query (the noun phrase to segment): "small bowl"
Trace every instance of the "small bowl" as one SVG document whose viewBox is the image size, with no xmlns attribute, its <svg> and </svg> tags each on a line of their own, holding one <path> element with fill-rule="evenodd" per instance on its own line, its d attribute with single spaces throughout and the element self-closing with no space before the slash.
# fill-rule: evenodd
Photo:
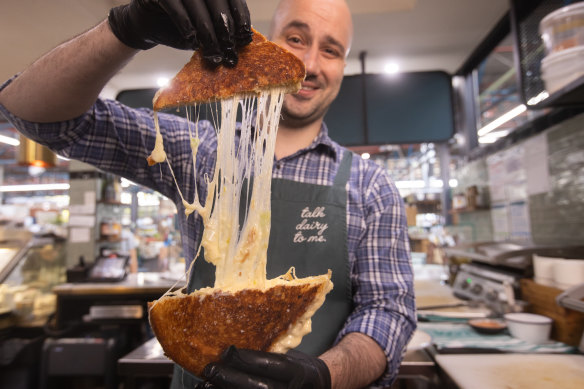
<svg viewBox="0 0 584 389">
<path fill-rule="evenodd" d="M 473 319 L 468 321 L 468 324 L 476 331 L 482 334 L 496 334 L 502 332 L 507 326 L 505 322 L 501 320 L 493 319 Z"/>
<path fill-rule="evenodd" d="M 552 319 L 548 317 L 541 315 L 526 313 L 509 313 L 504 315 L 509 331 L 513 337 L 535 344 L 540 344 L 548 341 L 552 325 Z"/>
<path fill-rule="evenodd" d="M 406 348 L 406 356 L 414 354 L 420 350 L 426 348 L 432 344 L 432 337 L 426 332 L 417 329 L 414 333 Z"/>
</svg>

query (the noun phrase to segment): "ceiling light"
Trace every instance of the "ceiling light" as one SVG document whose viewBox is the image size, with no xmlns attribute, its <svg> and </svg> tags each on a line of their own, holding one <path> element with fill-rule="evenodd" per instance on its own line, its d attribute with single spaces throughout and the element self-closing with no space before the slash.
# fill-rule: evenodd
<svg viewBox="0 0 584 389">
<path fill-rule="evenodd" d="M 549 95 L 547 91 L 544 91 L 533 97 L 528 100 L 527 104 L 530 105 L 535 105 L 549 97 Z"/>
<path fill-rule="evenodd" d="M 17 161 L 19 165 L 26 166 L 53 167 L 56 165 L 57 158 L 55 153 L 46 147 L 27 138 L 21 134 L 20 137 L 20 142 L 17 155 Z"/>
<path fill-rule="evenodd" d="M 365 160 L 370 158 L 370 154 L 366 152 L 362 154 L 361 155 L 362 159 L 366 159 Z"/>
<path fill-rule="evenodd" d="M 398 63 L 394 62 L 388 62 L 384 67 L 384 72 L 391 75 L 399 73 L 400 69 Z"/>
<path fill-rule="evenodd" d="M 139 207 L 146 206 L 158 206 L 160 205 L 160 201 L 158 196 L 157 195 L 152 193 L 138 192 L 137 196 L 138 198 L 138 205 Z"/>
<path fill-rule="evenodd" d="M 39 191 L 65 190 L 67 190 L 70 188 L 70 184 L 66 183 L 58 183 L 54 184 L 40 184 L 18 185 L 10 185 L 0 186 L 0 192 L 16 192 Z"/>
<path fill-rule="evenodd" d="M 478 139 L 478 142 L 482 144 L 488 144 L 495 143 L 501 137 L 489 136 L 483 136 Z"/>
<path fill-rule="evenodd" d="M 121 187 L 124 188 L 130 187 L 132 185 L 138 185 L 133 182 L 127 179 L 122 177 L 121 180 Z"/>
<path fill-rule="evenodd" d="M 478 143 L 493 143 L 497 141 L 499 139 L 509 134 L 511 132 L 508 130 L 504 130 L 500 131 L 492 132 L 484 136 L 479 137 L 478 141 L 480 142 Z"/>
<path fill-rule="evenodd" d="M 27 167 L 28 173 L 33 177 L 37 177 L 45 173 L 46 169 L 45 167 L 33 165 L 31 165 Z"/>
<path fill-rule="evenodd" d="M 483 136 L 497 128 L 503 124 L 511 120 L 526 111 L 527 107 L 523 104 L 517 106 L 499 117 L 477 131 L 479 136 Z"/>
<path fill-rule="evenodd" d="M 478 142 L 482 144 L 490 144 L 495 142 L 500 138 L 488 136 L 484 136 L 479 138 Z"/>
<path fill-rule="evenodd" d="M 443 181 L 440 179 L 431 178 L 428 182 L 421 180 L 411 180 L 395 181 L 395 184 L 398 189 L 409 189 L 438 188 L 443 188 Z M 456 179 L 449 180 L 449 187 L 455 187 L 458 185 L 458 181 Z"/>
<path fill-rule="evenodd" d="M 3 143 L 14 146 L 19 146 L 20 142 L 18 139 L 2 135 L 0 135 L 0 143 Z"/>
<path fill-rule="evenodd" d="M 157 80 L 157 85 L 160 87 L 164 87 L 168 85 L 170 80 L 166 77 L 159 77 Z"/>
<path fill-rule="evenodd" d="M 456 146 L 462 147 L 466 144 L 466 140 L 465 136 L 459 133 L 456 133 L 453 137 Z"/>
<path fill-rule="evenodd" d="M 121 193 L 121 197 L 120 199 L 122 204 L 132 204 L 132 193 L 127 192 L 123 192 Z"/>
<path fill-rule="evenodd" d="M 424 188 L 426 184 L 423 180 L 405 180 L 401 181 L 395 181 L 395 184 L 398 189 L 419 189 Z"/>
</svg>

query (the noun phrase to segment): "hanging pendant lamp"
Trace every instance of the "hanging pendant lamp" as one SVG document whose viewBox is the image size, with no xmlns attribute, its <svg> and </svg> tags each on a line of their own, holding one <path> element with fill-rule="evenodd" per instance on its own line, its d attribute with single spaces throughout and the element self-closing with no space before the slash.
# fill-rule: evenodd
<svg viewBox="0 0 584 389">
<path fill-rule="evenodd" d="M 57 155 L 46 147 L 39 144 L 29 139 L 22 135 L 20 135 L 20 144 L 18 150 L 18 164 L 26 166 L 34 166 L 46 168 L 55 166 L 57 161 Z"/>
</svg>

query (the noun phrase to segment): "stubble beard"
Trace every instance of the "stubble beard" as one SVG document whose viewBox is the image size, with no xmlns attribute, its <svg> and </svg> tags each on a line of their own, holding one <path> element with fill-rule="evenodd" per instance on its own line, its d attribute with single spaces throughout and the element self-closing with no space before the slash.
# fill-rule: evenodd
<svg viewBox="0 0 584 389">
<path fill-rule="evenodd" d="M 281 111 L 281 123 L 288 128 L 295 129 L 300 129 L 322 119 L 325 115 L 329 107 L 323 107 L 320 105 L 309 107 L 305 109 L 294 107 L 292 102 L 291 104 L 288 99 L 293 99 L 293 96 L 286 96 Z"/>
</svg>

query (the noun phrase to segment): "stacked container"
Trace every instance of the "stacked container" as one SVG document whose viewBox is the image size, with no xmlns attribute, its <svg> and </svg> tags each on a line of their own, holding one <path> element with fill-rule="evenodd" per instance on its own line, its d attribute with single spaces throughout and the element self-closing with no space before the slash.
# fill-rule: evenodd
<svg viewBox="0 0 584 389">
<path fill-rule="evenodd" d="M 548 93 L 553 93 L 584 75 L 584 1 L 558 9 L 546 16 L 540 23 L 540 33 L 545 45 L 546 54 L 541 63 L 542 75 Z"/>
</svg>

